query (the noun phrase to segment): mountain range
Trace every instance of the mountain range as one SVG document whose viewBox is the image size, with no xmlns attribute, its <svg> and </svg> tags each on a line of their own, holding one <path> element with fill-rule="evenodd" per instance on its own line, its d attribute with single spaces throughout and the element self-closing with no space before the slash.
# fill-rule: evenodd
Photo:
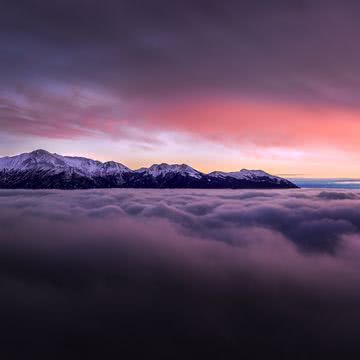
<svg viewBox="0 0 360 360">
<path fill-rule="evenodd" d="M 195 169 L 185 164 L 178 164 L 170 165 L 165 163 L 155 164 L 149 167 L 133 170 L 120 163 L 112 161 L 102 162 L 82 157 L 63 156 L 43 150 L 36 150 L 31 152 L 9 157 L 8 156 L 0 158 L 0 188 L 49 189 L 79 189 L 102 188 L 190 188 L 221 189 L 230 188 L 234 189 L 249 188 L 297 188 L 293 183 L 283 178 L 271 175 L 261 170 L 249 170 L 245 169 L 235 172 L 226 172 L 216 171 L 206 174 Z"/>
</svg>

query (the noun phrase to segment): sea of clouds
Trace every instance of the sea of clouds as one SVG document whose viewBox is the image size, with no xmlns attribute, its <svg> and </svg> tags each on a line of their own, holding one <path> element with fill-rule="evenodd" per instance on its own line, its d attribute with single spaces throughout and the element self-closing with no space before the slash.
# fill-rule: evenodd
<svg viewBox="0 0 360 360">
<path fill-rule="evenodd" d="M 0 190 L 0 314 L 3 337 L 0 352 L 6 359 L 27 357 L 35 354 L 49 358 L 109 358 L 113 355 L 151 357 L 175 359 L 212 357 L 228 359 L 233 354 L 263 358 L 264 354 L 277 354 L 279 358 L 311 358 L 330 354 L 349 357 L 359 355 L 358 326 L 360 319 L 360 192 L 317 190 L 142 190 L 115 189 L 111 190 L 51 191 Z"/>
</svg>

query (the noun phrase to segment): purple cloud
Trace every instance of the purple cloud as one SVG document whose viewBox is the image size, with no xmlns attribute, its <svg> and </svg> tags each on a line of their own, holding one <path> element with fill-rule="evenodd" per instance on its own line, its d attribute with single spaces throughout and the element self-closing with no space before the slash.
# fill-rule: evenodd
<svg viewBox="0 0 360 360">
<path fill-rule="evenodd" d="M 359 264 L 360 246 L 359 198 L 357 192 L 349 200 L 342 191 L 330 192 L 332 196 L 320 196 L 321 192 L 313 190 L 273 191 L 131 190 L 118 189 L 82 191 L 40 191 L 0 190 L 0 224 L 1 228 L 0 255 L 0 307 L 2 330 L 6 329 L 2 351 L 11 357 L 27 354 L 50 355 L 56 346 L 59 359 L 75 351 L 83 356 L 137 355 L 182 358 L 189 353 L 201 356 L 230 356 L 230 354 L 260 356 L 265 353 L 301 358 L 305 357 L 359 353 L 357 325 L 360 315 L 358 305 L 360 298 Z M 26 345 L 22 347 L 14 346 L 19 341 Z"/>
</svg>

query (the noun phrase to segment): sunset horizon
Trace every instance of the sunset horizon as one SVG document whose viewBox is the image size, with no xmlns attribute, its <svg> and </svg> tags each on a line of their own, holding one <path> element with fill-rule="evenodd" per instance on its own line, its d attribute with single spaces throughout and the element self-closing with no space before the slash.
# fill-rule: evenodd
<svg viewBox="0 0 360 360">
<path fill-rule="evenodd" d="M 11 152 L 0 154 L 0 157 L 13 157 L 22 154 L 30 153 L 36 151 L 45 151 L 51 154 L 55 154 L 72 157 L 81 157 L 102 162 L 109 162 L 113 161 L 125 165 L 131 169 L 135 170 L 163 163 L 171 165 L 184 164 L 188 165 L 206 174 L 215 171 L 234 172 L 242 169 L 255 170 L 262 170 L 272 174 L 273 175 L 291 179 L 295 178 L 304 179 L 344 179 L 355 180 L 360 179 L 360 172 L 358 176 L 319 176 L 309 173 L 288 173 L 276 172 L 276 170 L 268 170 L 271 168 L 265 163 L 260 163 L 255 161 L 252 163 L 251 160 L 241 163 L 237 167 L 235 164 L 229 168 L 224 163 L 219 163 L 219 167 L 215 167 L 215 165 L 205 168 L 202 166 L 202 162 L 195 166 L 191 161 L 187 162 L 179 156 L 179 157 L 174 158 L 174 161 L 166 161 L 167 157 L 161 158 L 155 158 L 152 160 L 148 159 L 145 161 L 140 158 L 135 161 L 129 161 L 127 162 L 123 161 L 121 157 L 116 158 L 97 157 L 91 153 L 87 154 L 70 152 L 64 151 L 65 152 L 51 151 L 46 148 L 30 148 L 24 147 L 25 150 L 17 152 Z M 264 165 L 261 167 L 253 166 L 250 164 L 257 164 Z M 248 166 L 242 166 L 242 164 L 248 164 Z M 206 159 L 203 163 L 207 163 Z"/>
<path fill-rule="evenodd" d="M 34 7 L 25 4 L 19 9 L 15 3 L 5 1 L 2 22 L 7 30 L 0 38 L 4 50 L 0 70 L 2 81 L 0 88 L 0 156 L 14 154 L 39 148 L 64 154 L 77 154 L 101 160 L 111 159 L 124 162 L 133 167 L 147 166 L 160 158 L 171 163 L 183 161 L 206 172 L 216 167 L 227 172 L 242 167 L 263 168 L 272 173 L 298 173 L 317 178 L 336 177 L 360 178 L 360 146 L 358 140 L 360 128 L 358 60 L 360 56 L 354 37 L 359 27 L 356 15 L 360 10 L 355 1 L 345 7 L 333 1 L 313 4 L 307 1 L 289 5 L 277 0 L 265 3 L 228 1 L 223 7 L 213 1 L 170 5 L 160 0 L 151 5 L 141 2 L 141 7 L 126 1 L 122 10 L 110 1 L 98 6 L 95 2 L 50 6 L 39 0 Z M 39 22 L 38 15 L 45 14 Z"/>
</svg>

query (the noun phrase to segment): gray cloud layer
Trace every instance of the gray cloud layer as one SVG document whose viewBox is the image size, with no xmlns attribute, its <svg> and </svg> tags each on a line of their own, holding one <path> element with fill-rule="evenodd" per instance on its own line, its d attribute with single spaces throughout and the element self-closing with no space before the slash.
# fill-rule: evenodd
<svg viewBox="0 0 360 360">
<path fill-rule="evenodd" d="M 1 329 L 6 330 L 2 350 L 8 357 L 35 354 L 63 358 L 76 352 L 82 356 L 139 355 L 177 358 L 213 356 L 227 358 L 233 353 L 255 357 L 274 354 L 293 357 L 359 354 L 357 327 L 360 316 L 360 270 L 359 266 L 360 246 L 360 192 L 299 190 L 273 191 L 131 190 L 118 189 L 82 191 L 38 191 L 8 190 L 0 191 L 0 286 Z"/>
<path fill-rule="evenodd" d="M 64 139 L 103 134 L 119 138 L 128 136 L 127 127 L 144 130 L 193 131 L 187 122 L 187 115 L 179 119 L 167 114 L 166 107 L 186 110 L 188 104 L 207 104 L 215 99 L 220 106 L 231 107 L 231 101 L 261 104 L 298 104 L 308 106 L 309 111 L 317 111 L 317 105 L 332 108 L 350 110 L 359 107 L 360 81 L 358 70 L 360 59 L 358 43 L 360 7 L 358 1 L 312 0 L 285 1 L 281 0 L 205 0 L 154 0 L 90 1 L 2 0 L 0 12 L 0 130 L 6 133 Z M 269 113 L 269 127 L 264 135 L 257 136 L 257 131 L 264 126 L 253 124 L 254 131 L 239 136 L 261 144 L 271 144 L 274 137 L 267 134 L 283 122 Z M 275 144 L 282 143 L 287 135 L 281 135 L 281 130 L 275 137 Z M 348 143 L 348 136 L 337 134 L 343 146 Z M 210 118 L 205 129 L 216 125 L 219 120 Z M 303 118 L 311 133 L 314 120 Z M 240 115 L 235 123 L 248 122 L 246 115 Z M 234 135 L 224 127 L 225 138 L 232 139 Z M 210 138 L 223 138 L 215 129 Z M 200 125 L 199 132 L 208 135 Z"/>
<path fill-rule="evenodd" d="M 62 1 L 54 4 L 44 0 L 4 0 L 0 15 L 2 52 L 0 72 L 3 81 L 28 78 L 30 82 L 48 79 L 73 83 L 94 84 L 111 89 L 125 96 L 154 97 L 214 92 L 263 96 L 276 95 L 284 98 L 328 101 L 359 105 L 354 90 L 358 88 L 357 66 L 360 55 L 356 43 L 359 30 L 358 18 L 360 7 L 357 1 L 340 2 L 331 0 L 307 1 L 260 0 L 224 1 L 143 1 Z"/>
</svg>

